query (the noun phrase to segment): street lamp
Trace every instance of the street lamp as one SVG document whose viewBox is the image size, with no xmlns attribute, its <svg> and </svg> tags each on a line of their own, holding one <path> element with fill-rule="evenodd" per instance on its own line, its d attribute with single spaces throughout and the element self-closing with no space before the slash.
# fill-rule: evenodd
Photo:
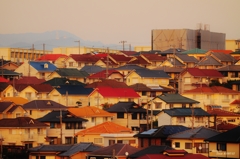
<svg viewBox="0 0 240 159">
<path fill-rule="evenodd" d="M 80 55 L 80 40 L 76 41 L 73 42 L 78 42 L 79 52 Z"/>
</svg>

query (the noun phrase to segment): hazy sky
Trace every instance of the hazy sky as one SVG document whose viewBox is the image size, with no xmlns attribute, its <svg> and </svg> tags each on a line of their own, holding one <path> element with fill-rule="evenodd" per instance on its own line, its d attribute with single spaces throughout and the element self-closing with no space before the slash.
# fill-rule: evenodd
<svg viewBox="0 0 240 159">
<path fill-rule="evenodd" d="M 106 44 L 112 43 L 115 44 L 123 40 L 132 45 L 150 45 L 151 33 L 151 29 L 196 29 L 198 23 L 210 25 L 210 31 L 226 33 L 226 39 L 240 39 L 240 0 L 0 0 L 0 34 L 35 32 L 37 33 L 55 30 L 62 30 L 67 31 L 85 40 L 94 41 L 100 41 Z"/>
</svg>

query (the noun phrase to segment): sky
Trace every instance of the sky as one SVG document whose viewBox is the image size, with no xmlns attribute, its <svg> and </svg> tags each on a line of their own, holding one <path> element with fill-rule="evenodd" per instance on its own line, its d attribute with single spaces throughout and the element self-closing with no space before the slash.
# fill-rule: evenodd
<svg viewBox="0 0 240 159">
<path fill-rule="evenodd" d="M 150 46 L 152 29 L 197 29 L 198 24 L 208 25 L 211 32 L 226 33 L 226 39 L 240 39 L 240 22 L 239 18 L 240 12 L 240 0 L 0 0 L 0 34 L 12 34 L 33 32 L 38 33 L 57 30 L 63 30 L 71 33 L 82 39 L 90 41 L 99 41 L 105 44 L 116 44 L 126 40 L 126 44 L 141 46 Z"/>
</svg>

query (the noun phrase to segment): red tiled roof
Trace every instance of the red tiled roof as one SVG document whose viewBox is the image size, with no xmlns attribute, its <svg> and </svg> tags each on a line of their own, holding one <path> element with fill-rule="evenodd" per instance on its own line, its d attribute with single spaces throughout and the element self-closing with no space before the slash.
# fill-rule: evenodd
<svg viewBox="0 0 240 159">
<path fill-rule="evenodd" d="M 143 54 L 144 58 L 145 57 L 150 61 L 161 61 L 162 62 L 166 60 L 168 58 L 165 56 L 160 56 L 156 54 Z"/>
<path fill-rule="evenodd" d="M 209 50 L 212 52 L 218 53 L 222 53 L 229 54 L 233 52 L 232 50 Z"/>
<path fill-rule="evenodd" d="M 53 87 L 51 85 L 47 84 L 15 84 L 14 86 L 17 91 L 20 92 L 26 88 L 27 86 L 28 88 L 28 86 L 33 88 L 34 89 L 39 92 L 49 92 L 53 90 Z"/>
<path fill-rule="evenodd" d="M 223 123 L 225 122 L 219 124 L 216 126 L 214 126 L 208 127 L 212 129 L 223 130 L 230 130 L 234 128 L 238 127 L 238 125 L 236 125 L 229 123 Z"/>
<path fill-rule="evenodd" d="M 103 58 L 103 57 L 107 57 L 108 54 L 106 53 L 99 53 L 94 56 L 97 56 Z"/>
<path fill-rule="evenodd" d="M 113 97 L 118 98 L 118 97 L 122 98 L 126 97 L 127 98 L 136 98 L 141 97 L 131 88 L 119 88 L 103 87 L 98 87 L 97 90 L 103 97 Z"/>
<path fill-rule="evenodd" d="M 215 93 L 230 94 L 236 94 L 240 93 L 237 91 L 233 91 L 235 90 L 230 89 L 220 86 L 215 86 L 209 87 L 205 86 L 201 87 L 201 86 L 199 87 L 191 90 L 187 90 L 183 93 Z"/>
<path fill-rule="evenodd" d="M 129 62 L 132 58 L 133 57 L 128 57 L 124 55 L 112 54 L 108 55 L 111 56 L 115 61 L 120 62 Z"/>
<path fill-rule="evenodd" d="M 174 155 L 170 156 L 172 155 L 162 154 L 147 154 L 139 157 L 136 159 L 169 159 L 167 158 L 172 159 L 194 159 L 192 158 L 197 159 L 209 159 L 209 158 L 201 154 L 192 154 L 188 153 L 190 154 L 180 155 Z"/>
<path fill-rule="evenodd" d="M 106 57 L 102 57 L 101 60 L 103 63 L 107 64 L 107 60 L 109 64 L 109 66 L 119 65 L 117 63 L 117 60 L 116 62 L 114 61 L 110 58 L 107 59 L 107 55 Z"/>
<path fill-rule="evenodd" d="M 140 56 L 135 57 L 138 58 L 132 61 L 128 62 L 128 64 L 143 64 L 141 65 L 147 64 L 151 64 L 142 57 Z"/>
<path fill-rule="evenodd" d="M 5 82 L 5 83 L 10 81 L 2 77 L 0 77 L 0 82 Z"/>
<path fill-rule="evenodd" d="M 77 133 L 75 134 L 78 135 L 94 134 L 111 133 L 116 133 L 127 132 L 131 132 L 131 129 L 128 128 L 117 124 L 112 122 L 105 122 L 101 124 L 99 124 L 97 125 L 84 130 L 80 131 Z"/>
<path fill-rule="evenodd" d="M 54 61 L 58 59 L 60 57 L 69 57 L 67 55 L 63 54 L 46 54 L 42 56 L 35 61 Z"/>
<path fill-rule="evenodd" d="M 89 76 L 88 78 L 92 79 L 97 78 L 106 78 L 106 70 L 104 70 L 102 71 Z M 123 76 L 119 71 L 115 70 L 108 70 L 108 78 L 111 74 L 116 73 L 121 74 Z"/>
<path fill-rule="evenodd" d="M 189 72 L 192 76 L 199 77 L 223 77 L 223 75 L 218 71 L 214 69 L 206 69 L 192 68 L 188 68 L 183 72 Z"/>
<path fill-rule="evenodd" d="M 208 110 L 207 112 L 212 115 L 223 116 L 227 116 L 228 117 L 232 116 L 236 117 L 240 117 L 240 114 L 235 113 L 233 112 L 227 111 L 220 109 L 211 109 L 213 110 Z"/>
<path fill-rule="evenodd" d="M 76 62 L 83 62 L 94 63 L 101 59 L 100 57 L 90 54 L 71 54 L 69 57 L 73 58 Z"/>
<path fill-rule="evenodd" d="M 40 84 L 46 81 L 44 80 L 46 79 L 38 79 L 37 77 L 31 76 L 23 76 L 18 79 L 15 79 L 14 81 L 14 84 Z M 9 84 L 12 84 L 13 82 L 13 81 L 10 81 Z"/>
<path fill-rule="evenodd" d="M 240 100 L 235 100 L 231 103 L 229 104 L 240 104 Z"/>
</svg>

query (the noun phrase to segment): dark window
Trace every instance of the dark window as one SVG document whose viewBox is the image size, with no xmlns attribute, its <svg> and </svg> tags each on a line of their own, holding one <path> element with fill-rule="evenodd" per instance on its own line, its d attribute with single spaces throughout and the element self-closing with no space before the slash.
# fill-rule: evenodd
<svg viewBox="0 0 240 159">
<path fill-rule="evenodd" d="M 226 143 L 217 143 L 217 150 L 227 151 L 226 150 Z"/>
<path fill-rule="evenodd" d="M 109 140 L 109 145 L 111 145 L 115 144 L 115 140 Z"/>
<path fill-rule="evenodd" d="M 156 97 L 156 92 L 151 92 L 150 95 L 150 97 Z"/>
<path fill-rule="evenodd" d="M 50 123 L 50 128 L 55 128 L 55 123 Z"/>
<path fill-rule="evenodd" d="M 192 143 L 185 143 L 185 149 L 192 149 Z"/>
<path fill-rule="evenodd" d="M 180 142 L 175 142 L 175 146 L 176 148 L 180 148 Z"/>
<path fill-rule="evenodd" d="M 120 118 L 124 118 L 124 113 L 122 112 L 118 112 L 117 115 L 118 120 Z"/>
<path fill-rule="evenodd" d="M 137 119 L 137 113 L 132 113 L 132 119 Z"/>
<path fill-rule="evenodd" d="M 142 91 L 142 96 L 146 96 L 147 94 L 147 92 L 146 91 Z"/>
<path fill-rule="evenodd" d="M 182 108 L 186 108 L 186 104 L 182 104 Z"/>
</svg>

